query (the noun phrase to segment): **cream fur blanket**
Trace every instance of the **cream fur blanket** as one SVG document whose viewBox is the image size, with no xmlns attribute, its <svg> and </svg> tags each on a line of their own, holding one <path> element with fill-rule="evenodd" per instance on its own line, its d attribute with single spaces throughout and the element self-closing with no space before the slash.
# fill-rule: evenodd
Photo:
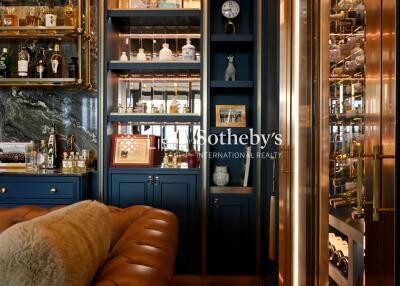
<svg viewBox="0 0 400 286">
<path fill-rule="evenodd" d="M 96 271 L 106 259 L 109 251 L 110 243 L 110 225 L 108 208 L 103 204 L 93 201 L 84 201 L 79 203 L 66 207 L 28 221 L 16 224 L 0 234 L 0 286 L 11 286 L 79 286 L 90 285 Z"/>
</svg>

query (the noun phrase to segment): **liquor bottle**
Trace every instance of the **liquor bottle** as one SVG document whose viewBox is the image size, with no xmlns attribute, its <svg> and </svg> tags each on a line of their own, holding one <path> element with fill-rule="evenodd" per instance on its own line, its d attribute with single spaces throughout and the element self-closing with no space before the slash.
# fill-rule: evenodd
<svg viewBox="0 0 400 286">
<path fill-rule="evenodd" d="M 54 0 L 50 0 L 49 3 L 49 7 L 45 15 L 45 26 L 48 27 L 53 27 L 57 26 L 57 16 L 56 11 L 54 5 Z"/>
<path fill-rule="evenodd" d="M 55 131 L 55 125 L 54 122 L 52 128 L 48 141 L 48 161 L 47 166 L 50 170 L 51 169 L 57 168 L 58 158 L 57 151 L 57 141 Z"/>
<path fill-rule="evenodd" d="M 8 53 L 8 49 L 7 48 L 3 48 L 3 51 L 1 55 L 0 56 L 0 78 L 7 78 L 11 77 L 11 58 Z"/>
<path fill-rule="evenodd" d="M 48 151 L 47 144 L 46 140 L 41 140 L 41 145 L 39 150 L 38 163 L 38 167 L 41 169 L 45 169 L 47 168 L 48 158 Z"/>
<path fill-rule="evenodd" d="M 45 62 L 45 51 L 43 47 L 42 49 L 41 47 L 38 61 L 35 67 L 35 78 L 39 78 L 42 79 L 47 77 L 47 70 Z"/>
<path fill-rule="evenodd" d="M 15 15 L 15 8 L 9 7 L 8 6 L 6 12 L 3 16 L 3 26 L 15 27 L 19 26 L 19 22 L 18 17 L 19 16 Z"/>
<path fill-rule="evenodd" d="M 341 257 L 339 262 L 339 266 L 338 267 L 345 277 L 346 276 L 348 275 L 348 266 L 349 262 L 348 261 L 348 257 L 346 256 L 342 257 Z"/>
<path fill-rule="evenodd" d="M 75 26 L 75 22 L 74 7 L 72 0 L 68 0 L 68 2 L 64 9 L 64 26 Z"/>
<path fill-rule="evenodd" d="M 49 77 L 52 78 L 62 78 L 63 76 L 62 70 L 63 64 L 63 59 L 60 54 L 60 46 L 59 44 L 55 44 L 54 53 L 51 57 L 50 62 Z"/>
<path fill-rule="evenodd" d="M 78 79 L 79 77 L 79 71 L 78 58 L 76 57 L 71 57 L 71 61 L 68 65 L 68 76 L 69 78 L 73 78 Z"/>
<path fill-rule="evenodd" d="M 29 73 L 29 68 L 30 56 L 27 50 L 27 47 L 25 46 L 24 45 L 21 49 L 20 53 L 19 51 L 18 62 L 18 76 L 21 77 L 28 77 Z"/>
<path fill-rule="evenodd" d="M 35 7 L 31 7 L 27 10 L 26 19 L 26 25 L 29 26 L 38 26 L 38 22 L 39 22 L 36 8 Z"/>
</svg>

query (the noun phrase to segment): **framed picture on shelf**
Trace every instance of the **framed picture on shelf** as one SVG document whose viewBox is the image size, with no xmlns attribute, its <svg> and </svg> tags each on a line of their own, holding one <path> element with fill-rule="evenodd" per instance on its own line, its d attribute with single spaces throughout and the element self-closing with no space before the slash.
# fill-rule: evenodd
<svg viewBox="0 0 400 286">
<path fill-rule="evenodd" d="M 246 106 L 244 105 L 216 105 L 216 127 L 246 127 Z"/>
<path fill-rule="evenodd" d="M 151 135 L 138 135 L 114 134 L 112 137 L 111 158 L 110 162 L 111 167 L 153 167 L 159 165 L 161 156 L 160 149 L 160 137 Z"/>
</svg>

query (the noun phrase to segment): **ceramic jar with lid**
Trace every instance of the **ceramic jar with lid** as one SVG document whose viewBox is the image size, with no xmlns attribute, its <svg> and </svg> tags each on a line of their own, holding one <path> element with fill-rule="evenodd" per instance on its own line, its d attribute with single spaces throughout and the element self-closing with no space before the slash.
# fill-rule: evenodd
<svg viewBox="0 0 400 286">
<path fill-rule="evenodd" d="M 172 61 L 173 59 L 173 54 L 170 48 L 168 43 L 163 43 L 163 47 L 160 51 L 159 56 L 159 60 L 162 61 Z"/>
</svg>

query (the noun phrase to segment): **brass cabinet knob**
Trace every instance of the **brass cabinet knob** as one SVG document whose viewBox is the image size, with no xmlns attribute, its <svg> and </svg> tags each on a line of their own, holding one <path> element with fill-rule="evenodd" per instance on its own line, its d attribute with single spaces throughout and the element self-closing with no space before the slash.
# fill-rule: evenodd
<svg viewBox="0 0 400 286">
<path fill-rule="evenodd" d="M 0 189 L 0 193 L 5 194 L 7 192 L 7 188 L 3 187 L 1 188 Z"/>
<path fill-rule="evenodd" d="M 54 187 L 53 187 L 50 189 L 50 193 L 54 193 L 52 194 L 57 193 L 57 189 Z"/>
</svg>

